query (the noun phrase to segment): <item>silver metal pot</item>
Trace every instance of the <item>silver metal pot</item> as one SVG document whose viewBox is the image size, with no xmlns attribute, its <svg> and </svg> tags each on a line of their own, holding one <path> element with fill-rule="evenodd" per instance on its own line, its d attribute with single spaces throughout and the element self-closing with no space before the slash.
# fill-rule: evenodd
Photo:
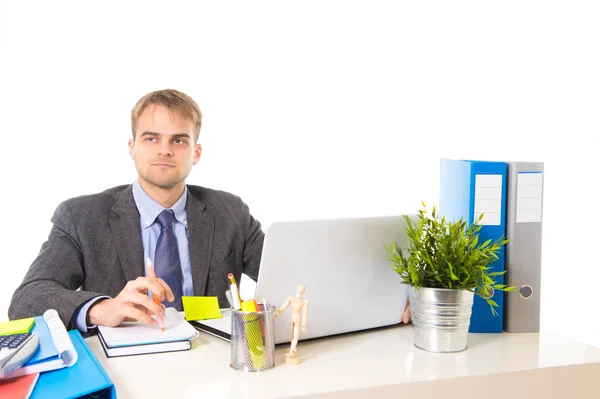
<svg viewBox="0 0 600 399">
<path fill-rule="evenodd" d="M 433 352 L 458 352 L 466 349 L 468 334 L 473 302 L 474 293 L 466 290 L 461 290 L 430 288 L 417 288 L 409 287 L 409 294 L 414 334 L 414 345 L 421 349 Z"/>
</svg>

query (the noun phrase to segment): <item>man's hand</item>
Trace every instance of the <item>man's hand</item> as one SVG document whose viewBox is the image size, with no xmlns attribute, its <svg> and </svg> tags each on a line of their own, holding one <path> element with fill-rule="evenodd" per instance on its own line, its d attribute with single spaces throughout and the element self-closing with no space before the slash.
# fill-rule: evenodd
<svg viewBox="0 0 600 399">
<path fill-rule="evenodd" d="M 402 320 L 405 324 L 409 322 L 411 320 L 411 316 L 410 303 L 408 297 L 407 300 Z"/>
<path fill-rule="evenodd" d="M 171 290 L 163 280 L 158 278 L 144 277 L 139 277 L 135 280 L 129 281 L 123 290 L 114 298 L 99 301 L 90 308 L 88 314 L 90 324 L 114 327 L 119 325 L 125 321 L 139 321 L 154 326 L 158 325 L 158 321 L 152 318 L 151 315 L 156 315 L 160 317 L 165 317 L 163 304 L 156 304 L 147 294 L 148 290 L 162 302 L 166 299 L 170 302 L 174 302 L 174 296 Z"/>
</svg>

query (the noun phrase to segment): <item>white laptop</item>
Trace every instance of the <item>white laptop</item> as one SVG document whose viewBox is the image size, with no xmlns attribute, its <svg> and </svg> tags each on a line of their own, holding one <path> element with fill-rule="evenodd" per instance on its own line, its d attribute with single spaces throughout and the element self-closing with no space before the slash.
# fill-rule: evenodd
<svg viewBox="0 0 600 399">
<path fill-rule="evenodd" d="M 400 278 L 390 266 L 384 246 L 389 248 L 393 241 L 403 248 L 407 246 L 406 221 L 400 216 L 276 222 L 266 232 L 255 296 L 259 303 L 265 302 L 279 308 L 289 296 L 294 297 L 298 284 L 304 284 L 306 288 L 303 298 L 309 302 L 308 308 L 307 331 L 300 333 L 300 340 L 327 336 L 391 325 L 400 323 L 408 294 Z M 193 323 L 199 328 L 226 339 L 230 339 L 230 320 L 228 311 L 224 311 L 224 318 Z M 275 319 L 275 344 L 288 343 L 291 339 L 290 325 L 292 309 L 290 307 Z"/>
</svg>

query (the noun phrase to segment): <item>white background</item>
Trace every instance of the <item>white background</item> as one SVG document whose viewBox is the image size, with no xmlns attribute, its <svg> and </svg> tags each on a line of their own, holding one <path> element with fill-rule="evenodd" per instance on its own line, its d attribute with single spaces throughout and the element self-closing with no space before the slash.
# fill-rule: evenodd
<svg viewBox="0 0 600 399">
<path fill-rule="evenodd" d="M 1 150 L 0 321 L 5 320 L 10 297 L 47 236 L 54 208 L 64 199 L 131 182 L 136 172 L 126 150 L 130 132 L 129 111 L 140 96 L 158 88 L 177 88 L 195 97 L 205 115 L 200 140 L 205 151 L 187 182 L 230 191 L 242 196 L 265 229 L 275 220 L 396 214 L 418 210 L 421 201 L 434 206 L 439 194 L 439 157 L 545 161 L 542 329 L 556 331 L 600 346 L 600 325 L 597 308 L 597 288 L 600 271 L 597 253 L 600 99 L 600 8 L 594 1 L 404 2 L 359 1 L 133 2 L 33 2 L 1 0 L 0 5 L 0 126 Z"/>
</svg>

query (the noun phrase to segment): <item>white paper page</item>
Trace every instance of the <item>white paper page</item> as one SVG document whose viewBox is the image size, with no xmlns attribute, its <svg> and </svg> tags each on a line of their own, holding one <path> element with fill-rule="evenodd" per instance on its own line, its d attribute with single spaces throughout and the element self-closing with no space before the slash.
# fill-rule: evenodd
<svg viewBox="0 0 600 399">
<path fill-rule="evenodd" d="M 64 363 L 69 367 L 73 365 L 77 360 L 78 356 L 66 329 L 59 317 L 57 311 L 53 309 L 50 309 L 45 312 L 43 316 L 53 339 L 53 341 L 58 352 Z"/>
<path fill-rule="evenodd" d="M 211 327 L 231 335 L 231 309 L 220 309 L 221 313 L 223 317 L 214 319 L 199 320 L 198 323 Z"/>
<path fill-rule="evenodd" d="M 178 313 L 174 308 L 167 308 L 165 312 L 165 326 L 163 332 L 159 326 L 151 326 L 141 322 L 126 322 L 117 327 L 113 327 L 99 326 L 98 328 L 107 345 L 111 347 L 122 346 L 147 344 L 191 339 L 198 336 L 198 332 L 182 317 Z"/>
</svg>

